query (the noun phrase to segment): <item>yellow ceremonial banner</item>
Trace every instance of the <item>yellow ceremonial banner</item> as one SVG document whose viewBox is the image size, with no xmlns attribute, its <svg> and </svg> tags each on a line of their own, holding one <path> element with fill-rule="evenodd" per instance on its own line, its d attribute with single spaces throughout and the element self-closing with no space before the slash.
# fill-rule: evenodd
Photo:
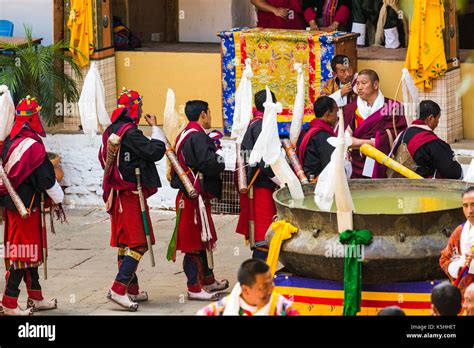
<svg viewBox="0 0 474 348">
<path fill-rule="evenodd" d="M 294 68 L 294 63 L 301 63 L 305 72 L 305 83 L 308 87 L 305 94 L 305 113 L 304 122 L 310 122 L 314 117 L 310 106 L 311 100 L 315 100 L 320 93 L 321 81 L 321 62 L 320 52 L 321 48 L 319 40 L 320 33 L 289 30 L 285 31 L 270 29 L 255 28 L 235 35 L 236 51 L 236 58 L 244 62 L 246 58 L 251 58 L 254 77 L 251 82 L 254 92 L 264 90 L 267 85 L 275 94 L 278 100 L 283 106 L 283 112 L 278 117 L 278 122 L 290 122 L 293 114 L 293 106 L 295 101 L 297 86 L 297 72 Z M 237 80 L 240 80 L 241 71 L 236 71 Z"/>
<path fill-rule="evenodd" d="M 71 33 L 70 44 L 71 48 L 70 50 L 74 60 L 80 67 L 86 67 L 89 63 L 89 59 L 92 54 L 94 49 L 93 40 L 93 17 L 92 0 L 72 0 L 71 5 L 71 9 L 69 19 L 67 25 Z"/>
<path fill-rule="evenodd" d="M 410 37 L 405 66 L 410 72 L 414 79 L 416 85 L 421 91 L 433 89 L 433 80 L 444 76 L 447 69 L 447 64 L 444 46 L 443 35 L 443 31 L 445 27 L 444 12 L 444 0 L 415 0 L 413 15 L 410 31 Z"/>
</svg>

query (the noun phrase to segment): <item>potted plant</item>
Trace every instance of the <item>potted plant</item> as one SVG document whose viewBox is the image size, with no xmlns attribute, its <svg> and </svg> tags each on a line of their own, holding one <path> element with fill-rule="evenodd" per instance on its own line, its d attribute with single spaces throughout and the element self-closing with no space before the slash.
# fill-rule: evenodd
<svg viewBox="0 0 474 348">
<path fill-rule="evenodd" d="M 31 27 L 25 26 L 26 38 L 27 43 L 20 45 L 2 43 L 3 48 L 0 52 L 0 85 L 5 83 L 18 99 L 28 95 L 36 97 L 42 108 L 41 116 L 47 125 L 51 126 L 59 122 L 64 111 L 63 102 L 74 103 L 78 101 L 80 92 L 73 78 L 64 72 L 63 64 L 68 63 L 79 78 L 83 78 L 79 67 L 68 53 L 71 45 L 63 41 L 58 42 L 48 46 L 34 45 Z M 3 50 L 10 54 L 1 54 Z"/>
</svg>

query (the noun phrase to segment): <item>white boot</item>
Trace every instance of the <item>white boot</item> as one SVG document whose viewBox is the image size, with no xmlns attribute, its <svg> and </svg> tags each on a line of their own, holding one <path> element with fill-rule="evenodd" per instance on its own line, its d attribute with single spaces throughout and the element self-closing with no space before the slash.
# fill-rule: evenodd
<svg viewBox="0 0 474 348">
<path fill-rule="evenodd" d="M 10 316 L 31 316 L 33 315 L 33 311 L 32 308 L 29 308 L 25 310 L 23 310 L 18 306 L 14 309 L 10 309 L 6 307 L 3 307 L 3 315 Z"/>
<path fill-rule="evenodd" d="M 112 302 L 113 302 L 126 309 L 133 312 L 137 311 L 139 306 L 138 303 L 132 301 L 128 295 L 120 295 L 116 293 L 112 290 L 110 289 L 107 295 L 107 299 L 108 299 Z"/>
<path fill-rule="evenodd" d="M 396 49 L 400 47 L 399 33 L 397 28 L 396 27 L 388 29 L 384 29 L 385 39 L 385 48 L 394 49 Z"/>
<path fill-rule="evenodd" d="M 143 291 L 142 290 L 139 294 L 135 295 L 133 295 L 129 294 L 130 299 L 134 302 L 144 302 L 148 301 L 148 296 L 147 292 Z"/>
<path fill-rule="evenodd" d="M 226 279 L 219 281 L 216 280 L 213 284 L 203 286 L 204 290 L 211 293 L 214 292 L 226 290 L 229 286 L 229 281 Z"/>
<path fill-rule="evenodd" d="M 57 308 L 57 299 L 45 300 L 44 299 L 40 301 L 35 300 L 28 298 L 27 303 L 27 308 L 31 308 L 34 312 L 38 311 L 47 310 L 52 310 Z"/>
<path fill-rule="evenodd" d="M 357 45 L 360 46 L 365 46 L 366 44 L 366 36 L 367 24 L 357 23 L 354 22 L 352 28 L 352 32 L 357 33 L 361 34 L 360 35 L 357 39 Z"/>
<path fill-rule="evenodd" d="M 199 293 L 189 292 L 188 290 L 188 299 L 190 300 L 203 301 L 207 301 L 207 302 L 211 301 L 215 301 L 219 299 L 219 298 L 218 294 L 213 293 L 215 294 L 210 293 L 203 289 Z"/>
</svg>

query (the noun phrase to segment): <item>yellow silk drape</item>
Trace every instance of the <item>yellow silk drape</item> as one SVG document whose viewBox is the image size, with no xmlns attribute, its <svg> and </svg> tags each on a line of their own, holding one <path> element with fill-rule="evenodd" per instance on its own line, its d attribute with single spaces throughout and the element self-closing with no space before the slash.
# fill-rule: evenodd
<svg viewBox="0 0 474 348">
<path fill-rule="evenodd" d="M 279 256 L 281 248 L 283 241 L 290 239 L 294 233 L 298 232 L 298 228 L 287 222 L 282 220 L 272 223 L 271 227 L 274 231 L 274 235 L 270 243 L 269 252 L 267 258 L 267 264 L 269 265 L 272 275 L 275 274 L 278 263 Z"/>
<path fill-rule="evenodd" d="M 443 31 L 445 27 L 444 12 L 444 0 L 414 0 L 414 7 L 413 16 L 410 29 L 410 39 L 405 66 L 410 72 L 414 79 L 416 86 L 421 90 L 431 90 L 433 87 L 433 80 L 443 77 L 447 69 L 447 64 L 444 46 Z"/>
<path fill-rule="evenodd" d="M 92 0 L 71 0 L 71 9 L 69 19 L 67 25 L 71 32 L 70 45 L 71 46 L 70 50 L 74 60 L 80 67 L 88 66 L 90 57 L 92 55 L 94 48 L 93 35 L 94 37 L 93 28 Z"/>
</svg>

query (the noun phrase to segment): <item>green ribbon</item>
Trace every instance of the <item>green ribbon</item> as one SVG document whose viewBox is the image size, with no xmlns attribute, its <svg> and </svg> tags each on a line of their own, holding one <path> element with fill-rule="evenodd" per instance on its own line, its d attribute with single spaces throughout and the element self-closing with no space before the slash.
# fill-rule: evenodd
<svg viewBox="0 0 474 348">
<path fill-rule="evenodd" d="M 167 252 L 167 260 L 175 262 L 176 260 L 176 256 L 177 236 L 178 228 L 180 220 L 181 214 L 181 203 L 177 211 L 177 216 L 174 231 L 170 241 L 169 244 Z"/>
<path fill-rule="evenodd" d="M 343 316 L 354 316 L 360 311 L 362 279 L 362 260 L 359 260 L 356 254 L 356 245 L 368 245 L 372 240 L 373 236 L 371 232 L 367 230 L 347 230 L 340 234 L 340 242 L 343 244 L 348 245 L 345 255 L 344 266 L 344 303 Z"/>
</svg>

